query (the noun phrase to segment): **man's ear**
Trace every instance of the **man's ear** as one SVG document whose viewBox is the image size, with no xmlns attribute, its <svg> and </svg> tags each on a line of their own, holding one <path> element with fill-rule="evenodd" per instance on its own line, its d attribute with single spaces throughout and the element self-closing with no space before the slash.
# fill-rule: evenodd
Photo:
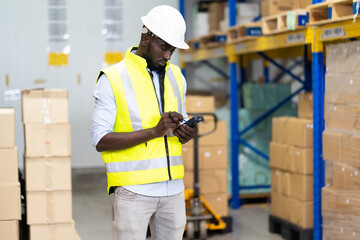
<svg viewBox="0 0 360 240">
<path fill-rule="evenodd" d="M 147 47 L 150 42 L 150 39 L 148 35 L 144 34 L 142 34 L 141 37 L 141 44 L 143 47 Z"/>
</svg>

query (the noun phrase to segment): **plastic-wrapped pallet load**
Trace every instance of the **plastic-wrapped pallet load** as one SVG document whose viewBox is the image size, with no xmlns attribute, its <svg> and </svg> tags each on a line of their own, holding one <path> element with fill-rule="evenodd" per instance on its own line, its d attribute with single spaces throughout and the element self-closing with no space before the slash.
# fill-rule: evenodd
<svg viewBox="0 0 360 240">
<path fill-rule="evenodd" d="M 359 99 L 360 85 L 359 79 L 360 73 L 360 41 L 350 43 L 329 45 L 326 50 L 326 58 L 327 66 L 325 78 L 325 130 L 323 134 L 323 158 L 325 161 L 325 178 L 326 186 L 322 190 L 322 201 L 323 233 L 324 239 L 354 239 L 358 238 L 360 234 L 357 223 L 360 221 L 360 197 L 359 193 L 360 187 L 360 179 L 359 175 L 360 171 L 360 127 L 359 123 L 360 117 L 358 113 L 360 108 L 360 97 Z"/>
<path fill-rule="evenodd" d="M 21 209 L 20 186 L 18 178 L 18 166 L 17 149 L 15 146 L 15 126 L 14 109 L 10 108 L 0 108 L 0 160 L 0 233 L 1 239 L 14 240 L 19 240 L 19 221 L 21 218 Z"/>
<path fill-rule="evenodd" d="M 27 217 L 27 222 L 30 226 L 30 240 L 33 240 L 41 238 L 58 240 L 63 239 L 75 239 L 76 233 L 72 216 L 72 197 L 71 174 L 71 145 L 70 125 L 68 121 L 68 94 L 67 90 L 61 89 L 43 89 L 41 90 L 24 90 L 22 93 L 22 108 L 25 133 L 25 166 Z"/>
</svg>

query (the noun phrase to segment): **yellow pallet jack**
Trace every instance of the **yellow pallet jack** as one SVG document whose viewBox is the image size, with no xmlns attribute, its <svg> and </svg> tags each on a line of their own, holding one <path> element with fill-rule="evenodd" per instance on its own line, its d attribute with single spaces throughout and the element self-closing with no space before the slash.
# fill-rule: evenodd
<svg viewBox="0 0 360 240">
<path fill-rule="evenodd" d="M 186 238 L 189 240 L 195 239 L 195 237 L 199 237 L 199 239 L 207 239 L 207 230 L 218 230 L 223 233 L 232 232 L 232 218 L 229 216 L 221 216 L 215 212 L 215 211 L 206 200 L 200 193 L 198 158 L 198 140 L 199 138 L 212 133 L 216 130 L 217 118 L 215 114 L 211 113 L 197 113 L 192 115 L 199 115 L 210 116 L 214 121 L 214 127 L 212 130 L 202 134 L 197 134 L 194 138 L 194 182 L 193 189 L 185 189 L 185 196 L 187 216 L 186 234 Z"/>
</svg>

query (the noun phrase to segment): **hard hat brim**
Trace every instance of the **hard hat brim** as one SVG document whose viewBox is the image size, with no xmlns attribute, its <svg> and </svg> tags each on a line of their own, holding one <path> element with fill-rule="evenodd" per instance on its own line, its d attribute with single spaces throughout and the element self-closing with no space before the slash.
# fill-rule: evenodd
<svg viewBox="0 0 360 240">
<path fill-rule="evenodd" d="M 146 16 L 142 16 L 144 17 L 141 17 L 141 20 L 144 25 L 157 36 L 170 45 L 177 48 L 182 49 L 188 49 L 190 48 L 186 42 L 171 42 L 168 40 L 163 38 L 163 37 L 156 34 L 151 27 L 151 24 L 148 24 L 146 20 Z"/>
</svg>

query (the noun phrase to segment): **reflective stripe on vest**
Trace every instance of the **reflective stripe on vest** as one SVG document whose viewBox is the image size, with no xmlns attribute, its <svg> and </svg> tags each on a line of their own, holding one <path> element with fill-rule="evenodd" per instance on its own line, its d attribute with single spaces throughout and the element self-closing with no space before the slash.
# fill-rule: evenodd
<svg viewBox="0 0 360 240">
<path fill-rule="evenodd" d="M 177 96 L 177 104 L 178 110 L 180 113 L 182 109 L 181 94 L 180 90 L 175 77 L 173 73 L 171 68 L 168 68 L 167 72 L 167 76 L 169 80 L 171 85 L 174 92 L 174 95 Z"/>
<path fill-rule="evenodd" d="M 124 62 L 120 62 L 119 64 L 116 64 L 116 67 L 121 74 L 122 71 L 126 71 L 122 74 L 121 75 L 121 79 L 123 83 L 124 90 L 129 112 L 130 114 L 131 112 L 130 117 L 134 132 L 135 131 L 144 129 L 141 123 L 141 118 L 139 109 L 138 104 L 136 100 L 136 96 L 133 85 L 126 67 Z"/>
<path fill-rule="evenodd" d="M 114 162 L 106 163 L 105 165 L 108 173 L 120 172 L 137 171 L 154 169 L 161 168 L 166 168 L 167 166 L 167 161 L 166 157 L 164 158 L 153 159 L 147 160 L 132 161 L 124 162 Z M 182 157 L 180 156 L 173 156 L 170 162 L 172 167 L 173 166 L 182 165 Z"/>
</svg>

